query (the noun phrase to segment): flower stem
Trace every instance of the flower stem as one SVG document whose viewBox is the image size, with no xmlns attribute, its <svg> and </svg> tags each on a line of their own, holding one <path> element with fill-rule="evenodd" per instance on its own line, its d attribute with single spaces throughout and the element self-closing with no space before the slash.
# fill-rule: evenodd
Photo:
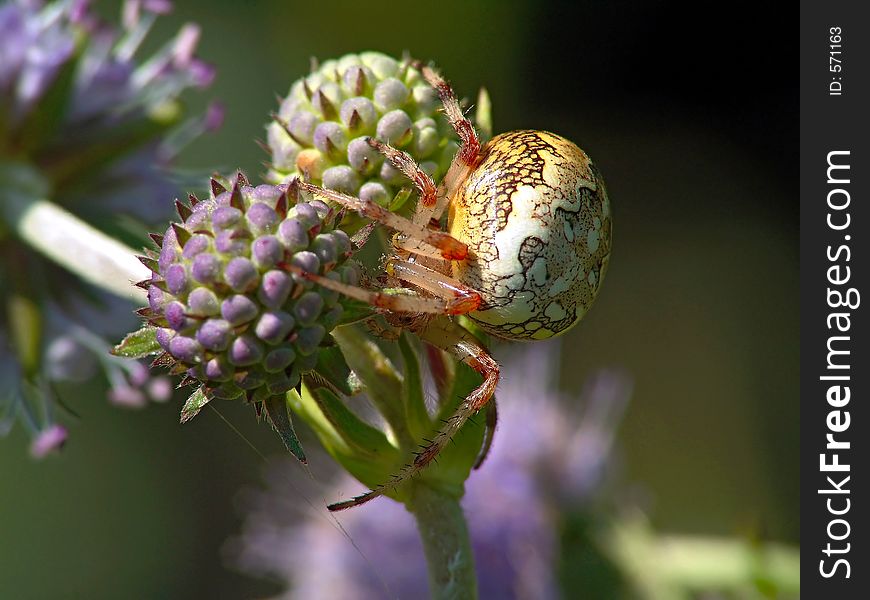
<svg viewBox="0 0 870 600">
<path fill-rule="evenodd" d="M 46 189 L 36 174 L 26 165 L 0 165 L 0 178 L 4 183 L 0 195 L 0 221 L 18 238 L 45 256 L 89 283 L 122 298 L 141 304 L 146 301 L 144 291 L 134 287 L 131 283 L 150 277 L 150 271 L 135 258 L 135 251 L 95 228 L 59 206 L 45 199 Z"/>
<path fill-rule="evenodd" d="M 428 566 L 430 591 L 433 600 L 473 600 L 477 598 L 477 586 L 474 562 L 467 525 L 462 509 L 457 498 L 416 481 L 410 499 L 406 501 L 406 507 L 415 517 L 421 537 Z"/>
</svg>

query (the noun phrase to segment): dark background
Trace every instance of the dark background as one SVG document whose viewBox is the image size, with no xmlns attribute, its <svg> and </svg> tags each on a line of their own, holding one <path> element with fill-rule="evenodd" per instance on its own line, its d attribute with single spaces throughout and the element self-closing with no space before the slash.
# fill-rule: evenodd
<svg viewBox="0 0 870 600">
<path fill-rule="evenodd" d="M 748 535 L 794 543 L 799 542 L 798 461 L 798 118 L 797 11 L 786 16 L 769 3 L 591 2 L 562 3 L 541 1 L 404 3 L 239 1 L 183 1 L 157 29 L 168 35 L 189 19 L 204 27 L 200 55 L 219 66 L 219 78 L 208 95 L 226 103 L 227 121 L 221 132 L 190 147 L 184 165 L 235 168 L 261 174 L 266 156 L 255 144 L 279 95 L 308 70 L 309 55 L 328 58 L 368 48 L 436 60 L 461 96 L 473 98 L 482 84 L 493 97 L 495 131 L 523 128 L 550 129 L 575 141 L 593 157 L 606 179 L 614 210 L 614 248 L 607 279 L 595 308 L 564 340 L 563 389 L 577 392 L 590 372 L 603 366 L 622 366 L 635 378 L 635 393 L 619 434 L 625 481 L 635 487 L 657 529 L 672 532 Z M 239 529 L 238 491 L 258 483 L 263 461 L 211 411 L 184 427 L 177 425 L 178 401 L 136 412 L 109 407 L 98 384 L 64 389 L 65 398 L 83 417 L 71 427 L 71 440 L 61 457 L 37 465 L 27 458 L 22 430 L 4 442 L 0 456 L 0 597 L 177 598 L 249 597 L 275 590 L 226 568 L 220 550 L 225 539 Z M 280 453 L 279 441 L 242 406 L 224 402 L 220 410 L 266 455 Z M 116 3 L 102 2 L 107 14 L 118 11 Z M 201 94 L 191 105 L 205 105 Z"/>
</svg>

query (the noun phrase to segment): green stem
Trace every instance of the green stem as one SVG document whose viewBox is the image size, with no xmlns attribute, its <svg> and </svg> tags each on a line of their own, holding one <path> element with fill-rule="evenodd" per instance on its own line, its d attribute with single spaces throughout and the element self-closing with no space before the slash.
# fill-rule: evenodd
<svg viewBox="0 0 870 600">
<path fill-rule="evenodd" d="M 477 596 L 477 585 L 475 568 L 468 530 L 462 509 L 457 498 L 416 481 L 410 498 L 406 503 L 406 507 L 415 517 L 423 544 L 428 567 L 430 591 L 432 600 L 475 600 Z"/>
<path fill-rule="evenodd" d="M 150 271 L 135 258 L 135 251 L 93 227 L 57 205 L 45 199 L 46 187 L 39 176 L 27 165 L 0 165 L 0 181 L 4 182 L 0 190 L 0 221 L 18 238 L 45 256 L 87 282 L 124 299 L 141 304 L 146 302 L 145 292 L 135 287 L 131 283 L 150 277 Z"/>
</svg>

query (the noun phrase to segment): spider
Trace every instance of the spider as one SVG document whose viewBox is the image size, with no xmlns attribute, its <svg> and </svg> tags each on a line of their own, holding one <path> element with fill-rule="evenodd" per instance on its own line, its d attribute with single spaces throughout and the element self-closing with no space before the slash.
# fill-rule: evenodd
<svg viewBox="0 0 870 600">
<path fill-rule="evenodd" d="M 610 250 L 611 220 L 609 202 L 601 176 L 586 154 L 568 139 L 544 131 L 521 130 L 498 135 L 482 146 L 472 123 L 464 115 L 452 88 L 433 68 L 415 63 L 428 83 L 437 91 L 449 122 L 461 143 L 445 176 L 438 185 L 406 153 L 372 137 L 367 142 L 412 181 L 419 197 L 413 216 L 405 218 L 371 202 L 295 179 L 288 185 L 357 212 L 395 231 L 384 267 L 390 287 L 403 287 L 407 293 L 397 294 L 345 284 L 297 269 L 296 274 L 324 287 L 380 308 L 390 326 L 411 330 L 423 341 L 446 351 L 478 372 L 484 378 L 415 458 L 387 482 L 362 495 L 328 506 L 332 512 L 361 505 L 406 482 L 431 462 L 469 418 L 488 405 L 499 381 L 499 365 L 479 340 L 452 317 L 464 314 L 489 335 L 508 340 L 538 340 L 560 335 L 577 323 L 592 305 L 606 271 Z"/>
</svg>

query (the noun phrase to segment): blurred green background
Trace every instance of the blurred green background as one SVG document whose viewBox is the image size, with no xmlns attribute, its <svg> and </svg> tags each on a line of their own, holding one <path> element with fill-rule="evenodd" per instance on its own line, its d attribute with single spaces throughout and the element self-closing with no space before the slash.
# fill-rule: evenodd
<svg viewBox="0 0 870 600">
<path fill-rule="evenodd" d="M 435 60 L 461 96 L 474 98 L 479 85 L 487 87 L 493 99 L 495 131 L 523 128 L 550 129 L 575 141 L 591 155 L 605 175 L 614 209 L 614 248 L 606 283 L 594 309 L 564 340 L 563 389 L 578 392 L 587 374 L 603 366 L 623 366 L 635 379 L 635 393 L 619 434 L 625 479 L 660 531 L 758 536 L 792 543 L 799 542 L 798 429 L 797 68 L 789 62 L 798 40 L 772 8 L 734 4 L 713 19 L 710 6 L 662 1 L 557 3 L 533 1 L 408 3 L 237 1 L 186 0 L 158 25 L 167 38 L 186 20 L 203 25 L 200 55 L 218 66 L 219 78 L 208 95 L 226 104 L 227 120 L 220 133 L 202 138 L 186 152 L 184 166 L 236 168 L 258 175 L 267 156 L 253 143 L 290 82 L 307 72 L 310 56 L 328 58 L 367 48 Z M 227 569 L 221 554 L 221 543 L 239 528 L 239 512 L 234 503 L 241 488 L 258 484 L 263 461 L 211 410 L 184 428 L 178 424 L 179 401 L 130 412 L 107 405 L 104 389 L 94 384 L 62 389 L 65 400 L 83 417 L 71 425 L 71 440 L 60 457 L 36 464 L 26 456 L 26 436 L 19 427 L 0 449 L 0 598 L 233 598 L 262 596 L 277 589 Z M 223 402 L 219 409 L 265 455 L 281 453 L 280 442 L 242 406 Z M 108 14 L 119 11 L 117 1 L 98 4 Z M 312 465 L 315 475 L 329 471 L 323 460 Z M 202 93 L 190 104 L 205 106 Z"/>
</svg>

